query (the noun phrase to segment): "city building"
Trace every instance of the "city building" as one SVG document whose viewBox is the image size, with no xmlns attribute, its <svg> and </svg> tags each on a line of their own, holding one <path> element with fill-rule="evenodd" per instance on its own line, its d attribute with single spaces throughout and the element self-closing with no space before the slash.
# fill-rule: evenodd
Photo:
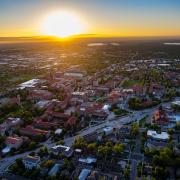
<svg viewBox="0 0 180 180">
<path fill-rule="evenodd" d="M 59 153 L 63 153 L 66 157 L 70 157 L 73 153 L 73 152 L 72 148 L 68 147 L 69 146 L 58 145 L 56 146 L 55 146 L 51 148 L 51 152 L 56 155 L 61 154 Z"/>
<path fill-rule="evenodd" d="M 14 136 L 8 136 L 5 141 L 6 146 L 7 146 L 11 148 L 18 149 L 23 143 L 23 138 L 22 137 Z"/>
<path fill-rule="evenodd" d="M 25 168 L 30 170 L 34 168 L 38 168 L 41 162 L 41 161 L 39 156 L 33 156 L 27 155 L 29 156 L 25 156 L 22 161 L 25 167 Z"/>
</svg>

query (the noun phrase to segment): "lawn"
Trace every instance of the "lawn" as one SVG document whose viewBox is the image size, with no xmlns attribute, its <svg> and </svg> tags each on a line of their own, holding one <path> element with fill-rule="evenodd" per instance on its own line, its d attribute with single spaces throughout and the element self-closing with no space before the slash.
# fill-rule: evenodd
<svg viewBox="0 0 180 180">
<path fill-rule="evenodd" d="M 122 86 L 124 87 L 122 88 L 128 88 L 133 86 L 134 85 L 142 85 L 142 82 L 137 80 L 125 80 Z"/>
</svg>

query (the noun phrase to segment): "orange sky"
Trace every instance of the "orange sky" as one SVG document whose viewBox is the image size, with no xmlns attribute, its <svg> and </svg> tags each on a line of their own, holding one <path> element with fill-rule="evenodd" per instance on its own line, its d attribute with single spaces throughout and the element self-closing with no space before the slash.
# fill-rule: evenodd
<svg viewBox="0 0 180 180">
<path fill-rule="evenodd" d="M 101 36 L 117 36 L 121 37 L 128 36 L 180 36 L 180 0 L 149 0 L 151 1 L 143 0 L 106 0 L 101 1 L 99 0 L 65 0 L 60 1 L 56 0 L 33 0 L 29 1 L 21 0 L 0 0 L 0 37 L 31 36 L 47 35 L 42 32 L 42 23 L 45 17 L 46 17 L 53 12 L 60 11 L 65 11 L 76 14 L 81 20 L 82 25 L 86 28 L 79 34 L 97 34 Z M 74 27 L 68 26 L 68 28 L 73 30 Z"/>
</svg>

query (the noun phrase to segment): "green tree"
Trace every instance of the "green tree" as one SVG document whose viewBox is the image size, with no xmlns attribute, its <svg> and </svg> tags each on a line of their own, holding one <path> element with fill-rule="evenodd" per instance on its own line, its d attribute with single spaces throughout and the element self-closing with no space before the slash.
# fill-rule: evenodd
<svg viewBox="0 0 180 180">
<path fill-rule="evenodd" d="M 29 150 L 32 150 L 36 147 L 37 143 L 33 141 L 29 144 Z"/>
<path fill-rule="evenodd" d="M 167 170 L 162 167 L 157 167 L 159 166 L 155 167 L 155 170 L 153 172 L 153 176 L 159 180 L 163 180 L 167 179 L 169 175 Z"/>
<path fill-rule="evenodd" d="M 17 158 L 16 161 L 17 166 L 20 168 L 24 168 L 24 165 L 22 161 L 22 158 Z"/>
<path fill-rule="evenodd" d="M 130 175 L 130 171 L 129 168 L 125 168 L 124 171 L 123 170 L 125 180 L 129 180 L 130 176 L 129 178 Z"/>
<path fill-rule="evenodd" d="M 54 161 L 52 160 L 48 160 L 44 162 L 43 162 L 42 166 L 46 168 L 50 168 L 54 165 Z"/>
<path fill-rule="evenodd" d="M 59 140 L 56 144 L 57 145 L 64 145 L 64 141 L 63 140 Z"/>
<path fill-rule="evenodd" d="M 106 161 L 106 159 L 108 154 L 109 156 L 112 151 L 112 147 L 110 146 L 104 145 L 106 146 L 99 146 L 98 149 L 98 153 L 102 158 L 103 156 Z"/>
<path fill-rule="evenodd" d="M 96 143 L 91 143 L 87 145 L 87 149 L 91 152 L 93 152 L 96 148 Z"/>
<path fill-rule="evenodd" d="M 117 154 L 121 154 L 122 153 L 124 149 L 124 145 L 122 144 L 115 144 L 115 146 L 113 148 L 113 152 Z"/>
<path fill-rule="evenodd" d="M 79 138 L 75 139 L 74 148 L 82 148 L 83 149 L 87 147 L 87 143 L 85 139 L 82 137 L 77 137 Z"/>
<path fill-rule="evenodd" d="M 40 157 L 47 156 L 49 154 L 48 150 L 46 146 L 45 146 L 41 148 L 40 149 L 38 154 Z"/>
<path fill-rule="evenodd" d="M 139 133 L 139 125 L 137 123 L 133 123 L 131 129 L 131 135 L 134 137 L 138 135 Z"/>
</svg>

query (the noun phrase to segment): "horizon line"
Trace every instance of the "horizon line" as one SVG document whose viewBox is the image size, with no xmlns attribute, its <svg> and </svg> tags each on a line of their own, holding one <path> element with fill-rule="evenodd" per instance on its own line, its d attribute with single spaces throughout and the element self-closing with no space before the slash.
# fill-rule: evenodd
<svg viewBox="0 0 180 180">
<path fill-rule="evenodd" d="M 132 38 L 137 37 L 137 38 L 141 37 L 139 38 L 143 37 L 141 38 L 148 37 L 176 37 L 180 38 L 180 35 L 144 35 L 140 36 L 136 35 L 138 36 L 132 35 L 128 36 L 118 35 L 102 34 L 75 34 L 77 35 L 73 35 L 66 37 L 62 38 L 62 37 L 46 35 L 40 35 L 24 36 L 0 36 L 0 38 L 52 38 L 61 39 L 81 37 L 90 37 L 94 36 L 96 37 L 111 38 L 130 38 L 128 37 Z"/>
</svg>

